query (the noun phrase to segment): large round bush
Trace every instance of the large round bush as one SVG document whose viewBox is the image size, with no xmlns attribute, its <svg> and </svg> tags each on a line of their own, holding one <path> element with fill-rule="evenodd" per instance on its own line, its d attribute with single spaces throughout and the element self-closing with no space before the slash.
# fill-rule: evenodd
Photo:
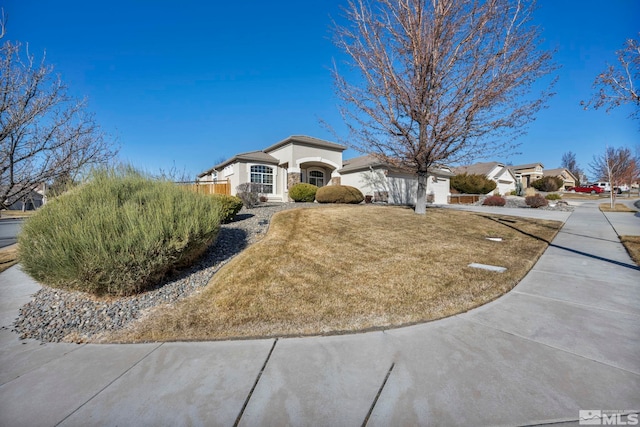
<svg viewBox="0 0 640 427">
<path fill-rule="evenodd" d="M 556 191 L 564 186 L 564 182 L 561 178 L 552 176 L 546 176 L 542 178 L 534 181 L 529 185 L 539 191 L 550 192 Z"/>
<path fill-rule="evenodd" d="M 486 194 L 494 190 L 497 185 L 495 181 L 488 179 L 485 175 L 473 174 L 468 174 L 464 173 L 464 174 L 457 175 L 451 178 L 450 183 L 451 187 L 460 193 L 465 194 Z"/>
<path fill-rule="evenodd" d="M 364 200 L 364 196 L 360 190 L 352 186 L 332 185 L 330 186 L 320 187 L 316 193 L 316 201 L 320 203 L 338 203 L 359 204 Z"/>
<path fill-rule="evenodd" d="M 315 198 L 318 187 L 314 185 L 306 183 L 298 183 L 289 188 L 288 194 L 291 199 L 296 202 L 314 202 Z"/>
<path fill-rule="evenodd" d="M 19 257 L 25 271 L 40 282 L 55 287 L 90 292 L 95 294 L 126 295 L 137 293 L 157 283 L 169 271 L 189 264 L 202 254 L 216 237 L 222 217 L 220 203 L 210 196 L 193 193 L 169 182 L 162 182 L 148 178 L 130 168 L 96 172 L 87 183 L 49 202 L 26 222 L 19 237 Z"/>
</svg>

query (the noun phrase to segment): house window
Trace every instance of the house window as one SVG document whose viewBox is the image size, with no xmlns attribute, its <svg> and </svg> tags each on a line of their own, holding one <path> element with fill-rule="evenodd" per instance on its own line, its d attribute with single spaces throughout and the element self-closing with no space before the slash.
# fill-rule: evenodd
<svg viewBox="0 0 640 427">
<path fill-rule="evenodd" d="M 259 193 L 272 194 L 273 192 L 273 168 L 268 166 L 260 165 L 255 165 L 250 167 L 250 182 L 253 183 L 260 184 Z"/>
<path fill-rule="evenodd" d="M 318 187 L 322 187 L 324 184 L 324 172 L 315 170 L 309 172 L 309 183 Z"/>
</svg>

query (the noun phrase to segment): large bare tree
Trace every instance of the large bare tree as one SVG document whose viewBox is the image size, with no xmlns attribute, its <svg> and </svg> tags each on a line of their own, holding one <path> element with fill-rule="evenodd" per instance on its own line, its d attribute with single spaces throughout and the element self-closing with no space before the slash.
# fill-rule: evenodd
<svg viewBox="0 0 640 427">
<path fill-rule="evenodd" d="M 74 177 L 87 166 L 105 163 L 117 154 L 91 114 L 87 113 L 84 101 L 74 99 L 67 94 L 67 89 L 59 77 L 53 73 L 53 68 L 45 64 L 44 59 L 37 62 L 20 43 L 5 41 L 0 48 L 0 207 L 7 207 L 16 201 L 23 200 L 38 186 L 61 177 Z"/>
<path fill-rule="evenodd" d="M 534 1 L 524 0 L 350 0 L 346 9 L 346 24 L 335 24 L 336 45 L 347 54 L 350 70 L 341 73 L 336 64 L 333 73 L 343 116 L 350 130 L 349 144 L 360 151 L 374 154 L 384 161 L 411 171 L 418 176 L 416 213 L 425 214 L 427 177 L 431 168 L 444 163 L 468 162 L 474 158 L 494 156 L 511 152 L 517 146 L 514 142 L 551 94 L 548 88 L 532 95 L 532 86 L 539 78 L 552 72 L 551 53 L 540 49 L 540 29 L 531 23 Z"/>
<path fill-rule="evenodd" d="M 607 112 L 624 104 L 632 104 L 631 118 L 640 119 L 640 32 L 639 35 L 639 40 L 632 39 L 628 39 L 623 48 L 616 52 L 618 62 L 614 65 L 608 64 L 607 69 L 598 75 L 594 81 L 593 86 L 597 91 L 589 102 L 582 102 L 586 109 L 591 105 L 596 109 L 605 108 Z"/>
<path fill-rule="evenodd" d="M 592 174 L 599 179 L 609 182 L 611 187 L 610 196 L 610 206 L 612 210 L 615 206 L 616 193 L 615 188 L 624 184 L 629 185 L 640 177 L 640 169 L 636 159 L 629 148 L 624 147 L 618 148 L 610 147 L 606 147 L 603 154 L 595 156 L 590 164 Z"/>
</svg>

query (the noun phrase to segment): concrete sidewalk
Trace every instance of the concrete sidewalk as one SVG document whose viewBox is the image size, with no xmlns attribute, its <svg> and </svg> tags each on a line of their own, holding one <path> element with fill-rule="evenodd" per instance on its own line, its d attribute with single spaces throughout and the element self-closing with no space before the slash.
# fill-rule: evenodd
<svg viewBox="0 0 640 427">
<path fill-rule="evenodd" d="M 578 424 L 579 410 L 623 410 L 636 413 L 640 408 L 640 270 L 632 263 L 606 216 L 597 210 L 596 203 L 585 203 L 568 216 L 564 227 L 533 269 L 512 292 L 476 310 L 431 323 L 384 331 L 341 336 L 217 342 L 111 345 L 40 344 L 33 341 L 20 342 L 8 328 L 19 307 L 38 287 L 15 267 L 0 275 L 1 320 L 0 341 L 0 426 L 171 425 L 319 426 L 458 425 L 527 425 L 547 423 Z M 640 235 L 640 217 L 624 217 L 625 229 Z M 538 216 L 543 211 L 520 209 Z"/>
</svg>

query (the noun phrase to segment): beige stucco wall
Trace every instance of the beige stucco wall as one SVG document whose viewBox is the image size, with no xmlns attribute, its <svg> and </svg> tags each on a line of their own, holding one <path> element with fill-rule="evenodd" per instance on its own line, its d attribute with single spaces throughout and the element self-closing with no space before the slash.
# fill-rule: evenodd
<svg viewBox="0 0 640 427">
<path fill-rule="evenodd" d="M 231 169 L 232 173 L 228 175 L 226 170 L 224 170 L 218 174 L 219 179 L 229 179 L 231 187 L 231 195 L 236 195 L 237 193 L 236 187 L 242 182 L 239 181 L 240 177 L 240 169 L 242 164 L 238 163 L 233 163 Z"/>
<path fill-rule="evenodd" d="M 543 171 L 542 167 L 538 166 L 533 168 L 519 169 L 514 171 L 516 175 L 520 175 L 522 178 L 522 183 L 524 188 L 528 188 L 532 182 L 543 177 Z"/>
<path fill-rule="evenodd" d="M 332 167 L 337 169 L 342 167 L 342 151 L 332 150 L 320 147 L 315 147 L 299 144 L 289 144 L 271 151 L 267 153 L 280 160 L 280 164 L 288 163 L 291 170 L 301 166 L 301 163 L 312 161 L 319 162 L 325 162 Z"/>
<path fill-rule="evenodd" d="M 417 177 L 408 174 L 390 173 L 385 174 L 385 170 L 381 169 L 341 174 L 341 181 L 342 185 L 348 185 L 356 187 L 362 191 L 364 195 L 375 195 L 376 191 L 388 192 L 388 202 L 391 204 L 406 205 L 411 205 L 415 204 L 417 187 Z M 427 191 L 428 198 L 432 199 L 434 204 L 447 204 L 450 193 L 449 186 L 450 180 L 442 178 L 436 179 L 432 176 L 428 176 Z"/>
<path fill-rule="evenodd" d="M 237 195 L 237 187 L 243 183 L 250 182 L 250 167 L 253 165 L 262 165 L 270 167 L 273 169 L 273 193 L 265 195 L 271 198 L 277 199 L 282 197 L 283 185 L 281 177 L 282 175 L 282 169 L 275 165 L 256 162 L 237 162 L 232 165 L 232 175 L 226 175 L 223 171 L 218 175 L 223 179 L 229 179 L 231 184 L 231 195 Z"/>
</svg>

